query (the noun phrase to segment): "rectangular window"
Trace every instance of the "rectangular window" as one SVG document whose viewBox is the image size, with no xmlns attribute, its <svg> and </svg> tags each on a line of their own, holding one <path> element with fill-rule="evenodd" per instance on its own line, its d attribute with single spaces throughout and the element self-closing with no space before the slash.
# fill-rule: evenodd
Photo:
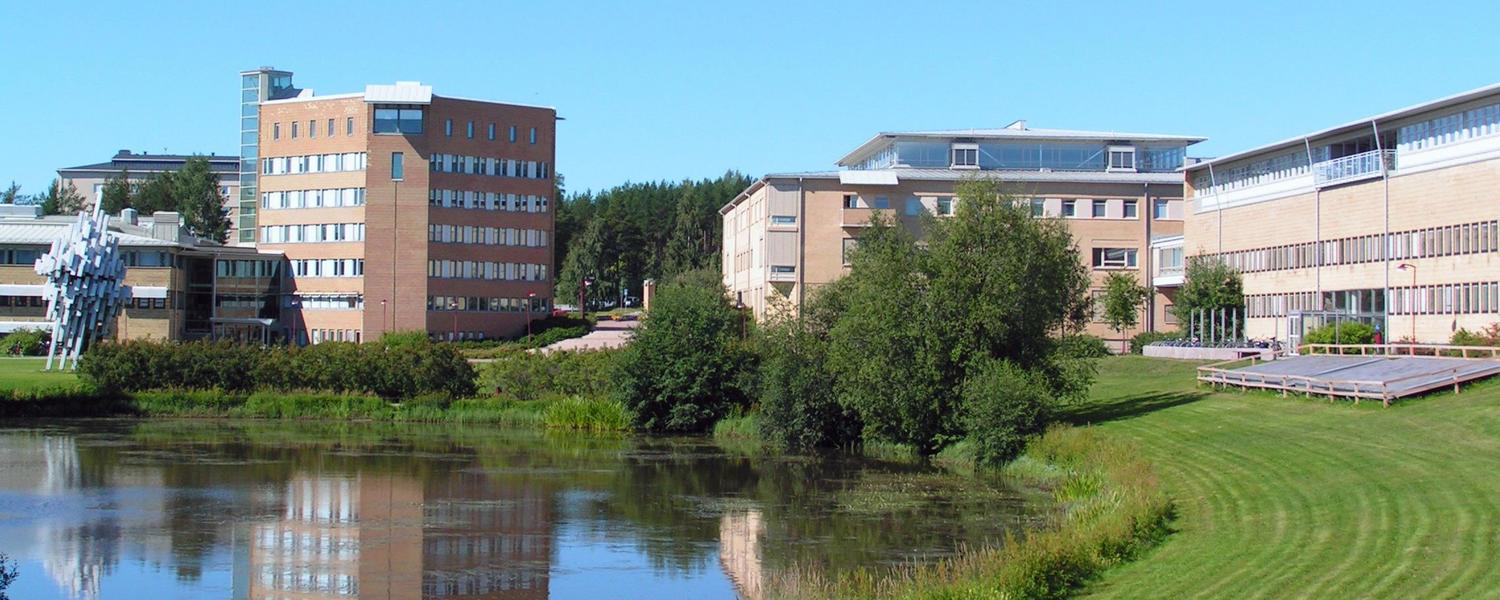
<svg viewBox="0 0 1500 600">
<path fill-rule="evenodd" d="M 1125 200 L 1123 203 L 1123 218 L 1128 219 L 1134 219 L 1138 218 L 1138 208 L 1136 200 Z"/>
<path fill-rule="evenodd" d="M 335 123 L 335 119 L 330 118 L 327 120 L 326 135 L 329 137 L 334 137 L 336 133 Z"/>
<path fill-rule="evenodd" d="M 796 216 L 771 216 L 771 225 L 796 225 Z"/>
<path fill-rule="evenodd" d="M 423 126 L 424 110 L 419 108 L 376 108 L 374 112 L 374 123 L 373 132 L 377 134 L 419 134 L 423 132 Z M 350 128 L 352 133 L 352 122 Z"/>
<path fill-rule="evenodd" d="M 1093 267 L 1097 269 L 1135 268 L 1137 264 L 1137 249 L 1111 248 L 1094 248 L 1093 253 Z"/>
<path fill-rule="evenodd" d="M 492 141 L 496 139 L 496 124 L 492 122 L 488 126 L 487 135 L 488 139 Z"/>
<path fill-rule="evenodd" d="M 954 168 L 978 168 L 978 148 L 977 144 L 953 144 L 951 152 L 952 156 L 950 165 Z"/>
<path fill-rule="evenodd" d="M 514 124 L 509 127 L 508 135 L 509 141 L 513 143 L 517 141 L 517 128 Z"/>
<path fill-rule="evenodd" d="M 936 203 L 936 210 L 938 215 L 943 216 L 951 216 L 953 213 L 953 198 L 939 198 Z"/>
<path fill-rule="evenodd" d="M 308 138 L 317 138 L 317 124 L 316 120 L 309 120 L 308 129 Z"/>
<path fill-rule="evenodd" d="M 773 265 L 771 268 L 771 273 L 776 274 L 790 274 L 795 273 L 795 266 L 791 266 Z"/>
<path fill-rule="evenodd" d="M 404 179 L 404 154 L 401 152 L 393 152 L 391 156 L 391 179 L 394 181 L 400 181 Z"/>
<path fill-rule="evenodd" d="M 906 198 L 905 205 L 905 214 L 908 216 L 916 216 L 921 212 L 922 208 L 921 201 L 915 197 Z"/>
<path fill-rule="evenodd" d="M 291 125 L 290 135 L 291 139 L 297 139 L 299 132 L 299 122 L 293 121 Z"/>
<path fill-rule="evenodd" d="M 475 125 L 473 121 L 469 121 L 467 124 L 466 137 L 471 140 L 474 136 L 475 130 Z"/>
<path fill-rule="evenodd" d="M 1168 200 L 1162 199 L 1155 199 L 1153 202 L 1153 219 L 1160 220 L 1168 218 L 1169 212 L 1169 204 Z"/>
<path fill-rule="evenodd" d="M 280 140 L 280 127 L 278 122 L 273 124 L 272 136 L 273 140 Z"/>
<path fill-rule="evenodd" d="M 848 209 L 853 209 L 860 208 L 859 203 L 859 196 L 855 194 L 845 194 L 843 197 L 843 208 Z"/>
<path fill-rule="evenodd" d="M 1136 167 L 1135 164 L 1135 148 L 1127 146 L 1110 146 L 1108 150 L 1109 155 L 1108 170 L 1113 171 L 1134 171 Z"/>
<path fill-rule="evenodd" d="M 1094 218 L 1105 218 L 1107 213 L 1107 205 L 1105 200 L 1094 200 L 1091 202 L 1092 216 Z"/>
<path fill-rule="evenodd" d="M 445 120 L 445 136 L 450 137 L 453 135 L 453 123 L 451 118 Z"/>
<path fill-rule="evenodd" d="M 857 247 L 858 240 L 855 238 L 844 238 L 842 244 L 842 264 L 847 265 L 851 264 L 850 261 L 851 251 Z"/>
<path fill-rule="evenodd" d="M 1077 210 L 1076 201 L 1072 200 L 1064 200 L 1062 203 L 1062 216 L 1069 218 L 1077 217 Z"/>
<path fill-rule="evenodd" d="M 533 145 L 537 143 L 538 138 L 537 134 L 537 130 L 535 127 L 531 127 L 529 135 L 529 143 Z"/>
<path fill-rule="evenodd" d="M 346 117 L 346 136 L 352 136 L 354 133 L 354 117 Z"/>
<path fill-rule="evenodd" d="M 876 196 L 870 205 L 870 208 L 879 209 L 889 209 L 889 199 L 885 196 Z"/>
<path fill-rule="evenodd" d="M 1030 200 L 1031 216 L 1039 218 L 1045 216 L 1045 200 L 1040 198 L 1034 198 Z"/>
</svg>

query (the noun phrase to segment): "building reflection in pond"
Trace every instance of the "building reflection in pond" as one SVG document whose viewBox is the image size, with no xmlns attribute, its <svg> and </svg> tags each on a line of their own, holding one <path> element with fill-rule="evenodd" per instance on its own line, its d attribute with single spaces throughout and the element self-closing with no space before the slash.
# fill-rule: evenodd
<svg viewBox="0 0 1500 600">
<path fill-rule="evenodd" d="M 764 597 L 761 541 L 766 533 L 761 511 L 754 509 L 744 511 L 728 512 L 720 518 L 719 561 L 722 569 L 733 583 L 739 597 L 748 600 L 759 600 Z"/>
</svg>

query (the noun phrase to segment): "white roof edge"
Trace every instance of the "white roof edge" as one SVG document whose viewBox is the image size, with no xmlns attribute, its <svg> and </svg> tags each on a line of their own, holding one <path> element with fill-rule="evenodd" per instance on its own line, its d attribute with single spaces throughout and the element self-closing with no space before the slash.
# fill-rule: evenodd
<svg viewBox="0 0 1500 600">
<path fill-rule="evenodd" d="M 357 92 L 351 93 L 317 96 L 311 95 L 304 97 L 297 97 L 264 101 L 260 104 L 281 104 L 325 100 L 333 100 L 364 97 L 364 93 Z"/>
<path fill-rule="evenodd" d="M 394 84 L 370 84 L 366 86 L 364 94 L 366 103 L 419 104 L 430 104 L 432 99 L 432 87 L 428 85 L 422 85 L 417 82 L 399 81 Z"/>
<path fill-rule="evenodd" d="M 966 137 L 1000 139 L 1076 140 L 1102 141 L 1113 140 L 1186 142 L 1190 145 L 1204 141 L 1207 137 L 1170 134 L 1158 134 L 1131 132 L 1044 129 L 1012 129 L 1008 126 L 1000 129 L 972 129 L 880 132 L 834 163 L 839 166 L 851 166 L 855 159 L 864 156 L 884 139 L 909 138 L 933 138 Z M 1003 134 L 999 131 L 1013 131 L 1018 133 Z"/>
<path fill-rule="evenodd" d="M 1305 140 L 1321 137 L 1356 127 L 1368 126 L 1370 122 L 1403 118 L 1444 106 L 1464 103 L 1491 94 L 1500 93 L 1500 82 L 1458 93 L 1334 126 L 1234 153 L 1210 159 L 1205 159 L 1195 164 L 1183 166 L 1183 171 L 1192 171 L 1213 164 L 1221 164 L 1228 161 L 1236 160 L 1271 150 L 1301 143 Z"/>
</svg>

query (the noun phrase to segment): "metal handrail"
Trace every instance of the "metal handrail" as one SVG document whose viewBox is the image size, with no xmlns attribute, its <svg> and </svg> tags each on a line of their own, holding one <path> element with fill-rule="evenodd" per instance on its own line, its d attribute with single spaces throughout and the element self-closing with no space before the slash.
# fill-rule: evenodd
<svg viewBox="0 0 1500 600">
<path fill-rule="evenodd" d="M 1393 169 L 1395 165 L 1395 150 L 1374 150 L 1316 163 L 1312 167 L 1315 185 L 1324 185 L 1357 178 L 1376 175 L 1387 169 Z"/>
<path fill-rule="evenodd" d="M 1391 342 L 1380 344 L 1333 344 L 1311 343 L 1298 345 L 1298 354 L 1316 354 L 1319 349 L 1324 354 L 1346 354 L 1343 350 L 1358 350 L 1360 355 L 1370 355 L 1369 351 L 1377 351 L 1374 355 L 1398 356 L 1421 356 L 1433 358 L 1471 358 L 1470 353 L 1485 355 L 1489 358 L 1500 358 L 1500 347 L 1492 346 L 1467 346 L 1463 345 Z M 1460 356 L 1447 356 L 1443 354 L 1458 352 Z M 1418 351 L 1427 351 L 1420 355 Z"/>
</svg>

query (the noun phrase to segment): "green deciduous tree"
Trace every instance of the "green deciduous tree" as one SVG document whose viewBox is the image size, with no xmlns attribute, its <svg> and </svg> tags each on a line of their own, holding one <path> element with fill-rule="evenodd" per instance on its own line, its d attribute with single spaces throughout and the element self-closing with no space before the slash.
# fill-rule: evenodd
<svg viewBox="0 0 1500 600">
<path fill-rule="evenodd" d="M 734 408 L 745 404 L 747 387 L 746 374 L 754 359 L 741 338 L 742 316 L 730 306 L 716 272 L 688 272 L 667 282 L 658 292 L 651 311 L 634 333 L 632 342 L 623 349 L 614 375 L 620 383 L 615 395 L 633 414 L 634 425 L 641 430 L 659 433 L 701 433 Z"/>
<path fill-rule="evenodd" d="M 956 214 L 951 218 L 926 218 L 922 226 L 928 240 L 924 246 L 902 228 L 877 215 L 861 238 L 838 301 L 843 307 L 830 331 L 829 371 L 838 379 L 840 402 L 857 410 L 870 434 L 932 453 L 959 439 L 984 433 L 971 429 L 977 421 L 964 417 L 976 410 L 993 414 L 1000 408 L 971 408 L 973 402 L 1003 402 L 986 395 L 964 394 L 964 381 L 999 360 L 1045 386 L 1051 399 L 1076 397 L 1085 391 L 1092 371 L 1084 364 L 1059 352 L 1058 336 L 1081 320 L 1090 282 L 1067 226 L 1054 220 L 1034 219 L 991 180 L 970 180 L 958 185 Z M 981 456 L 987 462 L 1006 460 L 1009 455 Z M 1031 421 L 1015 420 L 995 427 L 1014 427 Z M 1032 433 L 1028 424 L 1018 435 Z"/>
<path fill-rule="evenodd" d="M 1111 272 L 1106 279 L 1102 310 L 1104 322 L 1122 337 L 1122 353 L 1129 352 L 1128 341 L 1124 339 L 1124 331 L 1138 325 L 1141 307 L 1149 291 L 1138 283 L 1134 275 L 1127 272 Z"/>
<path fill-rule="evenodd" d="M 1180 323 L 1187 324 L 1195 322 L 1195 315 L 1213 314 L 1222 308 L 1232 312 L 1244 310 L 1244 300 L 1242 278 L 1238 271 L 1219 260 L 1207 258 L 1189 260 L 1186 267 L 1184 284 L 1179 290 L 1174 300 L 1173 310 Z M 1200 335 L 1203 332 L 1189 332 L 1189 336 Z"/>
<path fill-rule="evenodd" d="M 831 313 L 819 311 L 816 316 L 795 317 L 785 306 L 768 311 L 771 316 L 766 324 L 758 329 L 758 348 L 760 359 L 758 396 L 761 433 L 764 438 L 789 449 L 797 450 L 848 445 L 858 441 L 863 426 L 858 413 L 840 402 L 834 378 L 829 376 L 829 354 L 828 323 L 820 317 Z M 837 302 L 833 296 L 839 293 L 839 286 L 826 286 L 817 291 L 809 304 L 827 306 Z"/>
</svg>

